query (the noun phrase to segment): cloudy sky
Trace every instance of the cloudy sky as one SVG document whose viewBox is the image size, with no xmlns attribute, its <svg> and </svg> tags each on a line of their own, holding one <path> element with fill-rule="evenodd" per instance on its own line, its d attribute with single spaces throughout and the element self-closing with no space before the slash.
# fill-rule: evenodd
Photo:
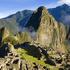
<svg viewBox="0 0 70 70">
<path fill-rule="evenodd" d="M 40 6 L 44 6 L 48 8 L 50 8 L 55 7 L 64 3 L 69 4 L 70 4 L 70 0 L 0 0 L 0 18 L 6 17 L 7 16 L 18 11 L 24 10 L 25 9 L 29 9 L 33 10 L 39 7 Z"/>
</svg>

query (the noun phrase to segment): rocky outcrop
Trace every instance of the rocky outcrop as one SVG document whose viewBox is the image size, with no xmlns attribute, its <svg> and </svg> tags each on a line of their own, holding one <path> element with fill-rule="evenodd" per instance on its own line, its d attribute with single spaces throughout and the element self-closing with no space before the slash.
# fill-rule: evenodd
<svg viewBox="0 0 70 70">
<path fill-rule="evenodd" d="M 6 55 L 5 58 L 0 58 L 0 70 L 46 70 L 48 68 L 35 64 L 37 63 L 33 63 L 31 64 L 25 60 L 23 60 L 17 55 L 13 55 L 13 53 L 8 53 L 7 57 Z"/>
<path fill-rule="evenodd" d="M 48 12 L 48 11 L 45 7 L 41 6 L 43 7 L 39 7 L 37 10 L 37 11 L 34 12 L 31 17 L 26 27 L 31 28 L 29 27 L 33 27 L 36 32 L 36 39 L 34 41 L 35 43 L 39 43 L 41 47 L 42 45 L 43 47 L 44 48 L 51 47 L 58 52 L 65 53 L 66 49 L 65 51 L 65 47 L 64 43 L 66 36 L 66 32 L 65 27 L 62 23 L 58 23 Z M 64 50 L 62 52 L 59 50 Z"/>
<path fill-rule="evenodd" d="M 21 66 L 21 60 L 18 55 L 13 55 L 13 53 L 8 53 L 7 57 L 6 55 L 5 58 L 0 58 L 0 70 L 11 70 L 9 69 L 14 70 L 20 70 Z"/>
<path fill-rule="evenodd" d="M 63 68 L 63 70 L 65 66 L 66 70 L 68 68 L 69 70 L 69 53 L 66 57 L 64 53 L 64 55 L 57 54 L 59 53 L 55 54 L 57 53 L 51 55 L 50 52 L 52 52 L 52 53 L 57 51 L 52 51 L 48 49 L 47 50 L 43 48 L 40 47 L 42 46 L 31 45 L 28 43 L 23 43 L 25 44 L 17 45 L 15 47 L 11 44 L 4 45 L 6 46 L 4 47 L 3 45 L 3 49 L 4 48 L 6 49 L 2 51 L 4 52 L 7 51 L 6 53 L 8 54 L 2 56 L 5 56 L 1 58 L 0 59 L 0 69 L 3 70 L 11 70 L 9 69 L 16 70 L 41 70 L 52 69 L 50 67 L 44 66 L 40 64 L 39 64 L 36 62 L 32 62 L 32 63 L 25 59 L 23 59 L 20 57 L 22 53 L 23 55 L 24 53 L 17 52 L 19 53 L 16 52 L 18 48 L 21 48 L 27 50 L 28 54 L 27 52 L 26 54 L 34 57 L 38 59 L 39 60 L 45 61 L 43 62 L 51 66 L 55 66 L 59 68 Z M 25 55 L 24 57 L 26 57 Z"/>
</svg>

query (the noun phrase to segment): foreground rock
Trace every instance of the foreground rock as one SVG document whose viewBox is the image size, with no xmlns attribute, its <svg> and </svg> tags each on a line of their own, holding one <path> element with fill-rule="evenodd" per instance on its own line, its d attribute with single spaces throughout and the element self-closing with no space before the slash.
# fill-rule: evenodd
<svg viewBox="0 0 70 70">
<path fill-rule="evenodd" d="M 45 68 L 41 66 L 36 64 L 37 63 L 33 63 L 32 65 L 25 60 L 19 59 L 21 58 L 17 55 L 13 55 L 13 53 L 8 53 L 8 56 L 5 56 L 5 58 L 0 58 L 0 70 L 45 70 L 46 66 Z"/>
</svg>

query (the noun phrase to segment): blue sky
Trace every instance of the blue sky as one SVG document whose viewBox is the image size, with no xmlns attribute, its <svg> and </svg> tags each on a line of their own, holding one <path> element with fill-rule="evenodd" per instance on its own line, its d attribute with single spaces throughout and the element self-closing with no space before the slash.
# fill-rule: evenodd
<svg viewBox="0 0 70 70">
<path fill-rule="evenodd" d="M 33 10 L 39 7 L 40 6 L 44 6 L 48 8 L 50 8 L 55 7 L 64 3 L 66 1 L 64 0 L 0 0 L 0 18 L 2 18 L 14 13 L 18 11 L 24 10 L 25 9 L 29 9 Z M 64 1 L 64 2 L 63 3 L 63 1 Z"/>
</svg>

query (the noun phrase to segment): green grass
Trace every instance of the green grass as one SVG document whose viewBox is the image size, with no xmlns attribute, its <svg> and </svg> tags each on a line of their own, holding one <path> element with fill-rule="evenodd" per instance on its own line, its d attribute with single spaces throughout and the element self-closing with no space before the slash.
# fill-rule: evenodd
<svg viewBox="0 0 70 70">
<path fill-rule="evenodd" d="M 27 51 L 23 49 L 19 48 L 20 49 L 16 49 L 16 50 L 22 59 L 23 59 L 30 63 L 30 64 L 35 63 L 36 63 L 42 66 L 46 66 L 46 67 L 51 69 L 49 70 L 54 70 L 52 69 L 57 70 L 58 70 L 58 67 L 52 66 L 48 64 L 47 64 L 42 60 L 38 60 L 37 58 L 27 54 Z"/>
<path fill-rule="evenodd" d="M 36 63 L 41 65 L 46 66 L 45 62 L 43 60 L 39 60 L 36 58 L 27 54 L 26 55 L 27 51 L 23 49 L 18 49 L 17 51 L 20 55 L 21 58 L 26 60 L 27 61 L 32 62 L 30 63 L 36 62 Z"/>
<path fill-rule="evenodd" d="M 10 36 L 4 39 L 3 40 L 4 43 L 8 43 L 9 42 L 14 45 L 18 43 L 18 40 L 15 39 L 15 36 Z"/>
</svg>

